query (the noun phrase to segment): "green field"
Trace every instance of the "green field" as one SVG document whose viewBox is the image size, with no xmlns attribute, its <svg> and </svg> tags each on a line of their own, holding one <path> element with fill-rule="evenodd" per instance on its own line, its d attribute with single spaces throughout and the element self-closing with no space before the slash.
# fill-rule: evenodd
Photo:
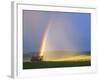
<svg viewBox="0 0 100 80">
<path fill-rule="evenodd" d="M 64 61 L 58 62 L 54 61 L 56 62 L 46 61 L 37 61 L 33 62 L 23 62 L 23 69 L 33 69 L 46 68 L 51 68 L 64 67 L 73 67 L 86 66 L 90 66 L 91 64 L 91 62 L 89 61 Z"/>
</svg>

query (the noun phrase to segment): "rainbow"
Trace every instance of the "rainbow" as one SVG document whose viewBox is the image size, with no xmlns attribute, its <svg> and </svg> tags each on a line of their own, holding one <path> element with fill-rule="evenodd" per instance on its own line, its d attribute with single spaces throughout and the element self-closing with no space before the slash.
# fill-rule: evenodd
<svg viewBox="0 0 100 80">
<path fill-rule="evenodd" d="M 40 51 L 39 56 L 43 58 L 46 46 L 47 36 L 48 36 L 49 24 L 48 25 L 45 30 L 44 33 L 41 44 L 40 49 Z"/>
</svg>

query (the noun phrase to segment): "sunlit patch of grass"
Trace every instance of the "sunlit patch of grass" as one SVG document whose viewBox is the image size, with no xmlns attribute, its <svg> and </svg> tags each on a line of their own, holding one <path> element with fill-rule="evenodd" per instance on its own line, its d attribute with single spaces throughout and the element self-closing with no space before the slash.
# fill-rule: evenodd
<svg viewBox="0 0 100 80">
<path fill-rule="evenodd" d="M 72 56 L 65 58 L 67 57 L 61 58 L 49 59 L 45 61 L 89 61 L 91 57 L 88 55 L 79 55 L 77 56 Z"/>
</svg>

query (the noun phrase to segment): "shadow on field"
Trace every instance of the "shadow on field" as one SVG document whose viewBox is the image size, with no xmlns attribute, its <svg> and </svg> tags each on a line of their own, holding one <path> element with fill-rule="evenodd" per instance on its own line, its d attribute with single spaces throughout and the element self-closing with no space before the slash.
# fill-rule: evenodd
<svg viewBox="0 0 100 80">
<path fill-rule="evenodd" d="M 73 67 L 86 66 L 90 66 L 91 64 L 91 62 L 89 61 L 62 61 L 64 62 L 60 61 L 62 62 L 58 61 L 60 62 L 56 61 L 53 62 L 49 61 L 36 61 L 32 62 L 23 62 L 23 69 L 33 69 L 46 68 L 50 68 L 63 67 Z"/>
</svg>

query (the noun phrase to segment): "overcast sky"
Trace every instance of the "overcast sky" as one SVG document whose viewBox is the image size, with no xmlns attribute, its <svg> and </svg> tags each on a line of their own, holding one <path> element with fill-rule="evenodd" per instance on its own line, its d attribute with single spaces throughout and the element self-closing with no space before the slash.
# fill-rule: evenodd
<svg viewBox="0 0 100 80">
<path fill-rule="evenodd" d="M 24 53 L 35 52 L 39 51 L 41 46 L 42 40 L 44 36 L 45 31 L 47 30 L 47 38 L 46 42 L 45 51 L 59 50 L 76 51 L 90 51 L 90 22 L 90 14 L 88 13 L 79 13 L 63 12 L 56 12 L 38 11 L 24 10 L 23 13 L 23 51 Z M 48 26 L 48 31 L 47 29 Z"/>
</svg>

